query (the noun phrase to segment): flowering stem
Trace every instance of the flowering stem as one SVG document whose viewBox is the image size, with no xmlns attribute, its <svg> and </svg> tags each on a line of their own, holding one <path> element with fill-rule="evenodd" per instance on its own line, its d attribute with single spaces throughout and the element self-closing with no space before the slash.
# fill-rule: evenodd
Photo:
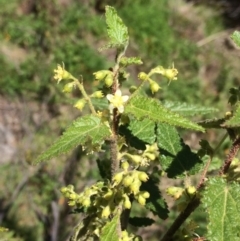
<svg viewBox="0 0 240 241">
<path fill-rule="evenodd" d="M 115 107 L 113 110 L 112 129 L 113 136 L 110 143 L 111 155 L 111 161 L 112 159 L 111 168 L 111 177 L 113 177 L 116 172 L 117 172 L 119 168 L 118 151 L 117 141 L 118 139 L 118 128 L 120 116 L 117 109 Z M 116 59 L 116 63 L 113 69 L 113 78 L 112 93 L 115 94 L 119 87 L 119 83 L 118 76 L 119 78 L 120 61 L 123 56 L 124 56 L 127 46 L 125 46 L 125 48 L 121 51 L 117 53 Z"/>
<path fill-rule="evenodd" d="M 84 98 L 87 102 L 92 113 L 92 114 L 97 115 L 96 111 L 92 103 L 90 98 L 86 92 L 83 85 L 79 80 L 74 77 L 71 78 L 75 81 L 74 82 L 78 87 Z"/>
</svg>

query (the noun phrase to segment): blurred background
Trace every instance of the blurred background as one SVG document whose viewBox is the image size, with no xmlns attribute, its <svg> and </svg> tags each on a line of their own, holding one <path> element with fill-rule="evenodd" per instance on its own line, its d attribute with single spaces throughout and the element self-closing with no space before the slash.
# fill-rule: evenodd
<svg viewBox="0 0 240 241">
<path fill-rule="evenodd" d="M 66 95 L 62 91 L 63 84 L 57 85 L 53 78 L 53 69 L 63 61 L 67 70 L 77 77 L 82 74 L 87 91 L 94 88 L 92 72 L 113 66 L 115 53 L 110 49 L 99 54 L 98 49 L 106 43 L 107 38 L 104 14 L 105 5 L 114 6 L 129 29 L 130 43 L 127 55 L 142 57 L 143 65 L 130 68 L 131 76 L 129 82 L 138 84 L 136 76 L 139 71 L 148 71 L 157 65 L 169 67 L 174 63 L 179 72 L 178 80 L 168 85 L 167 81 L 160 83 L 162 89 L 158 99 L 192 103 L 215 107 L 222 110 L 211 117 L 221 117 L 231 107 L 227 104 L 229 87 L 239 86 L 239 60 L 240 52 L 231 40 L 229 36 L 240 27 L 240 3 L 236 0 L 189 1 L 179 0 L 66 0 L 0 0 L 0 141 L 0 225 L 10 230 L 0 234 L 0 240 L 17 241 L 64 241 L 69 239 L 70 232 L 79 219 L 78 215 L 69 215 L 69 209 L 59 191 L 60 187 L 69 184 L 74 184 L 79 192 L 99 178 L 96 166 L 96 156 L 86 156 L 79 147 L 71 153 L 36 166 L 31 165 L 37 155 L 46 149 L 80 113 L 71 106 L 79 96 L 78 92 Z M 145 240 L 158 240 L 176 215 L 172 213 L 167 221 L 158 220 L 157 224 L 140 231 Z M 221 134 L 211 131 L 203 136 L 184 134 L 188 143 L 194 148 L 199 148 L 198 143 L 200 137 L 214 143 Z M 200 209 L 197 218 L 204 224 L 205 217 Z M 223 144 L 222 154 L 227 152 L 228 143 Z M 204 233 L 204 229 L 200 229 L 200 235 Z M 133 212 L 137 212 L 144 212 L 137 209 Z"/>
</svg>

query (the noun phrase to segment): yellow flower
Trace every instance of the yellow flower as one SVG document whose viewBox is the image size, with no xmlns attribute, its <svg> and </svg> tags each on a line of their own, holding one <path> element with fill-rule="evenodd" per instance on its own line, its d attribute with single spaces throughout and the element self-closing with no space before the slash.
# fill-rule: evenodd
<svg viewBox="0 0 240 241">
<path fill-rule="evenodd" d="M 124 104 L 129 98 L 129 96 L 125 95 L 126 96 L 122 96 L 121 90 L 119 88 L 115 93 L 114 95 L 110 94 L 109 94 L 106 96 L 110 103 L 109 107 L 111 112 L 114 108 L 117 108 L 119 112 L 119 113 L 123 113 L 124 111 Z"/>
<path fill-rule="evenodd" d="M 58 84 L 61 80 L 65 79 L 69 79 L 73 77 L 72 76 L 69 72 L 64 69 L 64 64 L 63 67 L 59 65 L 58 64 L 56 69 L 54 69 L 55 76 L 54 74 L 54 79 L 58 81 Z"/>
</svg>

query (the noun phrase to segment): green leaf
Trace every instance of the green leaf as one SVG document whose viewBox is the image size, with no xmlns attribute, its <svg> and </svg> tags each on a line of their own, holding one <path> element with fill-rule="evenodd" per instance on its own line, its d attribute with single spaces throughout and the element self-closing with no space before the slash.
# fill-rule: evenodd
<svg viewBox="0 0 240 241">
<path fill-rule="evenodd" d="M 223 128 L 222 125 L 225 121 L 225 118 L 216 118 L 212 119 L 209 119 L 201 121 L 198 122 L 198 124 L 205 128 L 217 128 L 215 129 Z"/>
<path fill-rule="evenodd" d="M 109 105 L 107 98 L 100 98 L 102 99 L 96 98 L 92 98 L 91 100 L 93 104 L 96 109 L 101 111 L 107 109 L 108 109 Z"/>
<path fill-rule="evenodd" d="M 203 163 L 201 159 L 199 158 L 197 154 L 192 152 L 188 145 L 184 144 L 182 140 L 179 136 L 175 128 L 166 124 L 162 123 L 157 125 L 157 145 L 161 148 L 160 153 L 160 162 L 162 167 L 167 173 L 169 178 L 173 178 L 180 177 L 184 178 L 187 175 L 192 175 L 198 173 L 202 169 Z"/>
<path fill-rule="evenodd" d="M 107 29 L 108 35 L 110 39 L 110 42 L 107 47 L 111 48 L 116 47 L 126 47 L 128 43 L 129 40 L 128 31 L 127 27 L 124 24 L 122 20 L 117 14 L 116 10 L 112 7 L 108 6 L 106 6 L 106 15 L 105 13 L 106 19 Z"/>
<path fill-rule="evenodd" d="M 145 217 L 130 217 L 129 220 L 129 224 L 130 224 L 136 227 L 144 227 L 152 225 L 155 221 L 153 219 Z"/>
<path fill-rule="evenodd" d="M 225 127 L 232 128 L 236 127 L 240 127 L 240 104 L 238 104 L 238 105 L 235 112 L 234 111 L 234 115 L 222 125 Z"/>
<path fill-rule="evenodd" d="M 198 151 L 198 156 L 202 157 L 201 158 L 205 156 L 206 155 L 207 155 L 211 157 L 213 156 L 214 152 L 213 148 L 212 148 L 207 140 L 201 139 L 203 140 L 200 140 L 199 144 L 201 148 Z"/>
<path fill-rule="evenodd" d="M 131 145 L 130 146 L 135 148 L 139 150 L 145 150 L 146 148 L 146 144 L 148 143 L 146 143 L 135 136 L 134 136 L 128 128 L 128 125 L 121 125 L 119 128 L 119 134 L 125 138 L 127 145 Z"/>
<path fill-rule="evenodd" d="M 240 47 L 240 32 L 239 31 L 235 31 L 231 36 L 231 37 L 237 46 Z"/>
<path fill-rule="evenodd" d="M 207 184 L 204 193 L 202 202 L 207 210 L 209 216 L 209 220 L 208 231 L 207 236 L 208 240 L 215 241 L 224 241 L 228 240 L 235 241 L 239 241 L 240 239 L 240 188 L 239 184 L 235 183 L 228 183 L 222 178 L 212 178 Z"/>
<path fill-rule="evenodd" d="M 174 102 L 167 101 L 163 102 L 164 107 L 171 110 L 172 111 L 180 114 L 184 116 L 188 116 L 203 115 L 215 112 L 219 111 L 218 110 L 218 109 L 211 107 L 206 107 L 198 105 L 193 104 Z"/>
<path fill-rule="evenodd" d="M 134 97 L 130 99 L 127 103 L 125 107 L 125 113 L 131 114 L 135 116 L 136 118 L 141 120 L 146 118 L 158 123 L 161 122 L 167 123 L 170 125 L 182 127 L 187 129 L 191 129 L 204 132 L 204 130 L 202 127 L 183 117 L 178 114 L 171 111 L 162 106 L 158 100 L 152 99 L 142 96 L 134 96 Z"/>
<path fill-rule="evenodd" d="M 117 216 L 113 216 L 115 217 L 103 227 L 100 239 L 102 241 L 114 241 L 119 240 L 119 239 L 117 231 L 117 227 L 119 220 L 119 215 L 115 215 Z"/>
<path fill-rule="evenodd" d="M 38 163 L 44 160 L 47 160 L 51 158 L 67 152 L 79 145 L 83 145 L 87 143 L 87 145 L 93 147 L 100 144 L 107 138 L 111 135 L 110 129 L 103 123 L 102 123 L 100 118 L 96 116 L 90 115 L 89 116 L 81 117 L 74 121 L 72 124 L 54 144 L 46 151 L 38 157 L 35 163 Z"/>
<path fill-rule="evenodd" d="M 132 120 L 129 125 L 128 128 L 131 132 L 131 134 L 139 139 L 144 142 L 149 144 L 153 144 L 154 143 L 156 138 L 155 131 L 155 123 L 152 121 L 148 119 L 145 119 L 140 121 L 138 120 Z"/>
<path fill-rule="evenodd" d="M 158 187 L 159 183 L 157 183 L 155 182 L 153 177 L 151 175 L 146 183 L 142 183 L 141 187 L 141 191 L 146 191 L 150 193 L 150 196 L 147 200 L 146 198 L 146 203 L 145 207 L 149 210 L 155 215 L 164 220 L 169 217 L 168 216 L 169 210 L 168 210 L 166 202 L 164 200 Z"/>
</svg>

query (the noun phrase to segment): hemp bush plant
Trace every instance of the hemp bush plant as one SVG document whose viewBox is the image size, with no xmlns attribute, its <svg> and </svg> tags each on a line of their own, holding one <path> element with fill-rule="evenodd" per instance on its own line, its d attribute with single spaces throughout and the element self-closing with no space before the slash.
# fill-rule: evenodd
<svg viewBox="0 0 240 241">
<path fill-rule="evenodd" d="M 162 89 L 156 80 L 172 82 L 177 81 L 178 70 L 173 66 L 167 69 L 159 65 L 148 72 L 142 72 L 138 73 L 139 86 L 124 87 L 128 77 L 127 69 L 128 65 L 139 65 L 143 63 L 139 57 L 129 57 L 125 55 L 129 41 L 128 30 L 114 8 L 106 6 L 106 20 L 109 43 L 102 49 L 115 48 L 116 52 L 115 66 L 107 70 L 100 70 L 92 74 L 98 84 L 98 90 L 90 94 L 85 91 L 83 78 L 76 78 L 62 66 L 58 65 L 53 78 L 58 81 L 67 81 L 62 91 L 71 92 L 75 87 L 80 90 L 82 97 L 76 102 L 75 107 L 81 110 L 89 108 L 90 113 L 77 118 L 56 142 L 45 152 L 37 158 L 36 163 L 43 161 L 67 152 L 79 145 L 89 154 L 93 153 L 98 156 L 97 163 L 102 178 L 91 186 L 87 186 L 82 193 L 78 193 L 72 184 L 61 188 L 61 193 L 65 196 L 75 215 L 81 215 L 82 219 L 75 227 L 70 240 L 91 240 L 118 241 L 143 240 L 140 236 L 135 234 L 128 228 L 129 224 L 138 227 L 149 226 L 160 219 L 166 219 L 170 211 L 160 192 L 161 178 L 181 179 L 185 180 L 184 185 L 180 187 L 169 187 L 166 191 L 176 202 L 179 215 L 170 227 L 158 240 L 208 240 L 212 241 L 229 240 L 234 241 L 240 240 L 240 163 L 236 156 L 240 145 L 239 129 L 240 125 L 240 88 L 231 88 L 229 101 L 232 107 L 231 111 L 225 114 L 223 118 L 206 120 L 196 123 L 187 118 L 199 114 L 213 113 L 215 109 L 184 103 L 162 102 L 153 97 L 155 93 Z M 232 145 L 227 156 L 218 172 L 215 176 L 209 175 L 208 170 L 212 160 L 223 140 L 219 144 L 214 150 L 206 140 L 200 141 L 200 147 L 199 151 L 193 151 L 184 142 L 177 131 L 176 127 L 202 132 L 209 128 L 224 129 L 232 141 Z M 207 232 L 201 238 L 197 233 L 198 224 L 194 221 L 184 222 L 188 218 L 201 203 L 208 214 Z M 131 209 L 137 202 L 152 215 L 150 217 L 131 217 Z M 198 173 L 202 173 L 196 186 L 191 185 L 189 177 Z M 232 37 L 236 44 L 240 45 L 239 33 L 235 32 Z M 123 95 L 125 91 L 129 91 L 127 95 Z M 151 90 L 146 92 L 146 87 Z"/>
</svg>

